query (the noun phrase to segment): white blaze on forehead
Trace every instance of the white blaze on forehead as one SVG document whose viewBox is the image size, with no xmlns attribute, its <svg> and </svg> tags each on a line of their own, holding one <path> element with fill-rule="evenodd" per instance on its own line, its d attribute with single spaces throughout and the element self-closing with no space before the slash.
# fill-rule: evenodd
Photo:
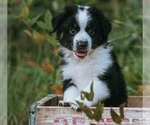
<svg viewBox="0 0 150 125">
<path fill-rule="evenodd" d="M 78 10 L 76 15 L 76 19 L 81 29 L 82 30 L 86 28 L 87 22 L 91 19 L 91 15 L 90 17 L 88 10 L 89 7 L 88 6 L 82 7 L 84 6 L 78 6 Z"/>
<path fill-rule="evenodd" d="M 90 7 L 88 6 L 77 5 L 78 7 L 82 7 L 88 9 Z"/>
<path fill-rule="evenodd" d="M 74 36 L 73 43 L 73 50 L 76 50 L 77 46 L 76 46 L 78 41 L 86 41 L 88 42 L 88 46 L 87 49 L 90 50 L 92 45 L 92 40 L 88 33 L 87 33 L 85 29 L 86 29 L 87 24 L 90 19 L 91 21 L 91 17 L 88 10 L 89 7 L 87 6 L 78 6 L 78 10 L 75 17 L 80 29 L 78 33 Z"/>
</svg>

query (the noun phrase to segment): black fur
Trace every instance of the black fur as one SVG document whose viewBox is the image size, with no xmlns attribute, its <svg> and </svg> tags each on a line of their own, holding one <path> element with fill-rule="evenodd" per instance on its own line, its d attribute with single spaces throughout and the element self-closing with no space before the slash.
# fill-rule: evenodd
<svg viewBox="0 0 150 125">
<path fill-rule="evenodd" d="M 57 30 L 61 29 L 61 27 L 65 20 L 66 20 L 72 15 L 74 15 L 77 9 L 77 7 L 75 6 L 68 6 L 64 8 L 64 12 L 61 13 L 57 15 L 57 16 L 52 19 L 53 32 L 57 31 Z"/>
<path fill-rule="evenodd" d="M 75 15 L 77 10 L 77 6 L 69 6 L 64 9 L 64 12 L 61 13 L 55 17 L 52 21 L 53 28 L 53 32 L 56 32 L 57 36 L 57 40 L 59 41 L 61 45 L 71 50 L 72 50 L 72 45 L 73 47 L 72 40 L 74 36 L 74 35 L 69 34 L 69 32 L 71 28 L 75 28 L 78 32 L 80 29 L 75 19 Z M 88 25 L 89 25 L 86 29 L 87 33 L 88 32 L 92 30 L 95 34 L 90 36 L 94 39 L 91 40 L 93 41 L 92 48 L 94 49 L 99 46 L 103 44 L 107 41 L 108 35 L 111 30 L 111 25 L 109 21 L 103 14 L 100 10 L 94 7 L 90 7 L 92 8 L 89 8 L 89 12 L 91 15 L 93 19 L 92 20 Z M 83 8 L 81 7 L 80 9 L 82 10 Z M 101 34 L 97 34 L 97 32 L 99 33 Z"/>
<path fill-rule="evenodd" d="M 63 92 L 68 88 L 71 86 L 75 86 L 76 87 L 75 83 L 74 85 L 71 78 L 69 79 L 65 79 L 63 82 Z"/>
<path fill-rule="evenodd" d="M 101 33 L 100 38 L 97 39 L 99 39 L 98 41 L 96 38 L 95 42 L 96 40 L 96 45 L 98 45 L 98 46 L 101 45 L 107 41 L 108 36 L 109 32 L 110 34 L 111 28 L 112 27 L 110 22 L 104 15 L 100 9 L 93 7 L 92 6 L 89 10 L 90 13 L 94 21 L 93 23 L 94 27 L 96 27 L 97 30 L 100 30 L 95 32 L 99 32 Z M 100 45 L 98 42 L 99 41 L 100 39 L 100 43 L 101 41 Z"/>
<path fill-rule="evenodd" d="M 126 86 L 125 83 L 124 78 L 119 65 L 117 61 L 117 59 L 115 54 L 112 50 L 111 52 L 111 57 L 113 61 L 113 65 L 110 66 L 103 75 L 99 75 L 98 78 L 106 83 L 108 88 L 109 88 L 110 92 L 110 96 L 109 98 L 105 100 L 104 104 L 106 105 L 104 106 L 111 107 L 117 107 L 121 104 L 125 102 L 126 102 L 127 98 Z"/>
<path fill-rule="evenodd" d="M 104 100 L 105 106 L 113 106 L 115 107 L 120 105 L 121 103 L 126 102 L 127 98 L 126 86 L 125 83 L 124 78 L 118 63 L 117 60 L 115 53 L 112 50 L 110 53 L 113 64 L 109 67 L 106 70 L 104 74 L 96 76 L 106 84 L 110 91 L 110 96 L 108 99 Z M 80 29 L 77 22 L 76 23 L 75 15 L 77 11 L 77 6 L 70 6 L 65 8 L 63 12 L 58 15 L 52 20 L 53 32 L 56 32 L 57 38 L 58 42 L 59 40 L 60 45 L 70 50 L 72 50 L 73 46 L 73 42 L 74 34 L 70 34 L 69 32 L 73 27 L 78 32 Z M 94 49 L 102 45 L 103 45 L 106 50 L 108 46 L 110 46 L 111 45 L 107 43 L 108 35 L 110 33 L 111 29 L 111 25 L 110 21 L 106 18 L 100 10 L 94 7 L 90 7 L 89 10 L 89 14 L 91 15 L 92 19 L 93 20 L 89 21 L 85 30 L 90 36 L 92 40 L 92 49 Z M 72 82 L 72 78 L 63 80 L 63 92 L 71 86 L 77 86 Z M 61 53 L 61 66 L 67 65 L 67 63 L 64 58 L 64 53 Z M 82 10 L 85 9 L 82 7 L 78 7 Z"/>
<path fill-rule="evenodd" d="M 57 39 L 60 43 L 63 46 L 69 49 L 72 49 L 72 39 L 69 38 L 73 38 L 73 36 L 69 34 L 69 31 L 73 26 L 75 22 L 75 12 L 77 11 L 77 7 L 75 6 L 69 6 L 64 9 L 64 12 L 61 13 L 52 20 L 53 32 L 56 32 L 57 38 Z"/>
</svg>

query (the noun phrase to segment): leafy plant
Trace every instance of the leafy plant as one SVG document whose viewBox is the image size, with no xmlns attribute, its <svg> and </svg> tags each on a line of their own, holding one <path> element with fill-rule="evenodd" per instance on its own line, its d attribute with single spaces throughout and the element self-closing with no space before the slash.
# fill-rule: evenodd
<svg viewBox="0 0 150 125">
<path fill-rule="evenodd" d="M 92 101 L 94 97 L 93 86 L 93 82 L 90 87 L 90 93 L 83 91 L 81 91 L 81 98 L 83 101 L 85 97 L 88 101 Z"/>
<path fill-rule="evenodd" d="M 79 106 L 79 109 L 85 113 L 89 119 L 93 119 L 97 122 L 101 121 L 100 120 L 104 121 L 102 117 L 102 113 L 104 112 L 104 103 L 103 103 L 100 101 L 99 100 L 95 106 L 95 108 L 85 107 L 83 103 L 83 102 L 76 101 Z M 118 115 L 111 107 L 110 110 L 110 114 L 114 122 L 118 124 L 121 124 L 122 120 L 123 118 L 124 120 L 124 111 L 125 103 L 124 103 L 120 105 L 119 109 L 120 115 Z M 88 101 L 92 101 L 94 97 L 93 86 L 93 82 L 90 87 L 90 91 L 89 93 L 87 92 L 82 91 L 81 94 L 81 100 L 83 100 L 87 99 Z M 93 123 L 92 125 L 94 125 Z"/>
<path fill-rule="evenodd" d="M 124 103 L 120 105 L 119 109 L 120 115 L 118 115 L 111 107 L 110 112 L 111 116 L 114 122 L 118 124 L 121 124 L 122 120 L 123 118 L 124 120 L 124 111 L 125 103 Z"/>
</svg>

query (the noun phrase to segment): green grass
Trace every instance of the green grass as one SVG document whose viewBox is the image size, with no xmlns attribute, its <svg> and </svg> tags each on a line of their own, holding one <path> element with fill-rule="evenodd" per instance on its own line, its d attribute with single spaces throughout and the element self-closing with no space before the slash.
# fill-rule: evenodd
<svg viewBox="0 0 150 125">
<path fill-rule="evenodd" d="M 11 77 L 11 80 L 13 81 L 9 81 L 8 90 L 9 94 L 10 92 L 11 94 L 8 95 L 8 100 L 9 108 L 8 106 L 9 114 L 8 119 L 10 123 L 8 124 L 13 125 L 16 118 L 19 125 L 20 124 L 25 124 L 28 116 L 28 109 L 31 104 L 49 93 L 53 93 L 52 92 L 50 89 L 50 82 L 51 78 L 43 72 L 37 71 L 36 70 L 24 65 L 25 64 L 19 64 L 17 68 L 15 72 Z M 12 94 L 14 95 L 12 97 L 11 93 Z M 10 77 L 11 76 L 7 77 L 10 78 Z"/>
<path fill-rule="evenodd" d="M 59 58 L 57 54 L 58 47 L 53 45 L 47 42 L 40 44 L 34 41 L 28 36 L 24 33 L 24 29 L 33 29 L 41 33 L 47 33 L 41 29 L 36 25 L 29 27 L 17 18 L 15 17 L 20 13 L 23 3 L 21 2 L 17 3 L 11 0 L 8 10 L 9 15 L 8 20 L 8 125 L 28 125 L 28 110 L 30 105 L 34 102 L 40 99 L 44 96 L 48 94 L 53 93 L 51 86 L 55 84 L 61 84 L 61 78 L 59 66 Z M 112 21 L 113 27 L 112 31 L 109 37 L 109 41 L 114 45 L 114 49 L 118 57 L 118 60 L 124 74 L 128 90 L 128 95 L 136 95 L 138 86 L 142 84 L 142 30 L 141 3 L 134 0 L 129 3 L 125 0 L 116 5 L 119 6 L 119 16 L 116 15 L 113 6 L 113 2 L 108 0 L 107 2 L 103 1 L 94 0 L 89 2 L 85 1 L 73 0 L 77 3 L 84 4 L 90 4 L 98 6 L 100 5 L 102 9 Z M 52 1 L 47 2 L 46 0 L 42 1 L 39 0 L 35 1 L 30 5 L 30 9 L 35 11 L 30 11 L 30 16 L 29 18 L 40 14 L 42 15 L 48 8 L 55 16 L 65 6 L 68 1 L 64 0 L 61 1 L 62 4 L 59 4 L 59 0 L 54 2 Z M 32 66 L 27 65 L 27 62 L 30 61 L 36 64 L 41 67 L 44 60 L 48 60 L 54 67 L 55 71 L 51 74 L 47 74 L 47 73 Z M 43 21 L 43 15 L 38 19 Z M 24 0 L 29 1 L 31 0 Z"/>
</svg>

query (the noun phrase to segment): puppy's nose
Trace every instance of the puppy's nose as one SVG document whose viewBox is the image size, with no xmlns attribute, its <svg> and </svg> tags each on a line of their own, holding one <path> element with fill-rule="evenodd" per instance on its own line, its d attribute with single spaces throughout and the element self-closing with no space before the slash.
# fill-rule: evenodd
<svg viewBox="0 0 150 125">
<path fill-rule="evenodd" d="M 82 49 L 86 49 L 88 45 L 88 42 L 86 41 L 78 41 L 77 44 L 77 49 L 82 50 Z"/>
</svg>

